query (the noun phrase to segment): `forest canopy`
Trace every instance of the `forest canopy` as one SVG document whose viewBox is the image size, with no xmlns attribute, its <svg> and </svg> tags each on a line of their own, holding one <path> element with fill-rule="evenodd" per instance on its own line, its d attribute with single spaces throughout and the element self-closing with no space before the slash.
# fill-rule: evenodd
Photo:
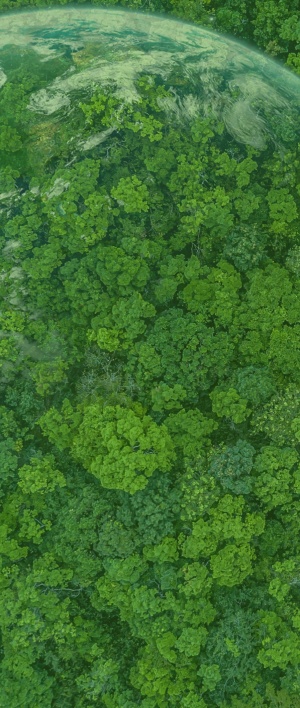
<svg viewBox="0 0 300 708">
<path fill-rule="evenodd" d="M 278 140 L 286 142 L 283 154 L 273 142 L 266 151 L 229 139 L 224 120 L 198 117 L 183 126 L 167 120 L 163 107 L 171 88 L 142 74 L 136 82 L 142 100 L 130 109 L 108 89 L 96 87 L 90 100 L 82 99 L 65 123 L 25 119 L 29 94 L 42 85 L 39 69 L 29 55 L 29 72 L 18 63 L 0 90 L 0 192 L 25 191 L 14 207 L 0 210 L 0 708 L 137 708 L 300 708 L 300 232 L 300 145 L 292 126 L 287 134 L 284 121 L 272 123 Z M 300 77 L 300 3 L 291 0 L 246 2 L 165 0 L 123 1 L 119 7 L 185 20 L 240 39 L 278 60 Z M 72 137 L 79 127 L 89 137 L 108 130 L 110 138 L 72 162 Z M 0 14 L 29 7 L 25 2 L 0 0 Z M 31 2 L 29 6 L 46 7 L 46 3 Z M 171 79 L 180 85 L 180 72 Z"/>
</svg>

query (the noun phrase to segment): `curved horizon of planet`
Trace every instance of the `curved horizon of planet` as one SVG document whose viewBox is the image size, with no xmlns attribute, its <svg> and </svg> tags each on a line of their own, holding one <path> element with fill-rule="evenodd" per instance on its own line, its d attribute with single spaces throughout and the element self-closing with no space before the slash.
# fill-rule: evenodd
<svg viewBox="0 0 300 708">
<path fill-rule="evenodd" d="M 43 163 L 54 155 L 53 146 L 60 135 L 62 126 L 75 116 L 82 116 L 81 106 L 92 99 L 97 91 L 110 92 L 120 105 L 107 129 L 87 129 L 88 121 L 77 120 L 76 127 L 67 144 L 69 155 L 65 163 L 67 167 L 107 141 L 110 150 L 109 137 L 121 131 L 120 115 L 142 101 L 136 81 L 144 74 L 151 85 L 162 83 L 168 91 L 156 98 L 158 108 L 165 117 L 165 123 L 180 129 L 189 128 L 198 118 L 221 121 L 225 128 L 224 139 L 265 152 L 272 142 L 282 161 L 291 144 L 300 142 L 300 80 L 298 76 L 275 60 L 247 46 L 243 42 L 187 22 L 161 15 L 142 13 L 126 9 L 71 5 L 67 7 L 31 9 L 0 14 L 0 101 L 6 85 L 16 81 L 13 74 L 17 64 L 28 76 L 34 70 L 36 88 L 28 93 L 28 102 L 21 116 L 22 128 L 28 129 L 26 140 L 36 150 Z M 16 181 L 9 176 L 4 162 L 0 167 L 0 215 L 5 210 L 8 217 L 28 188 L 28 174 Z M 50 188 L 43 188 L 42 195 L 50 199 L 61 194 L 70 184 L 57 178 Z M 32 194 L 40 194 L 40 179 L 32 175 L 30 185 Z"/>
<path fill-rule="evenodd" d="M 15 49 L 33 51 L 41 65 L 61 56 L 67 49 L 71 52 L 74 63 L 67 71 L 53 80 L 47 88 L 42 88 L 32 94 L 27 108 L 35 114 L 52 115 L 61 110 L 66 114 L 72 104 L 72 93 L 79 90 L 93 91 L 97 87 L 111 87 L 118 98 L 129 104 L 140 100 L 135 81 L 141 72 L 160 76 L 165 82 L 176 67 L 180 67 L 183 79 L 191 91 L 182 98 L 173 87 L 173 98 L 161 98 L 160 106 L 171 122 L 189 122 L 200 114 L 205 117 L 212 115 L 224 121 L 228 133 L 237 141 L 261 150 L 267 149 L 267 137 L 281 148 L 270 124 L 269 111 L 287 122 L 292 107 L 299 111 L 300 103 L 300 78 L 276 60 L 250 48 L 242 42 L 178 19 L 121 9 L 110 9 L 92 6 L 67 8 L 44 8 L 1 14 L 0 39 L 0 93 L 8 78 L 3 65 L 3 51 Z M 80 149 L 89 149 L 105 139 L 113 130 L 109 130 L 78 143 Z M 99 50 L 85 60 L 78 59 L 86 46 Z"/>
<path fill-rule="evenodd" d="M 7 98 L 9 107 L 14 88 L 20 86 L 24 77 L 24 102 L 17 113 L 25 135 L 24 145 L 33 158 L 23 173 L 17 145 L 0 164 L 0 233 L 5 234 L 2 253 L 14 266 L 10 272 L 1 272 L 0 279 L 9 278 L 14 285 L 8 302 L 20 308 L 25 288 L 16 284 L 24 276 L 17 250 L 21 242 L 13 238 L 6 239 L 5 225 L 11 220 L 13 211 L 29 192 L 45 201 L 52 200 L 50 213 L 65 218 L 63 193 L 72 188 L 72 170 L 61 169 L 61 161 L 67 167 L 90 151 L 105 164 L 101 147 L 113 133 L 121 133 L 123 108 L 142 102 L 138 80 L 145 75 L 148 83 L 167 89 L 156 93 L 156 104 L 165 117 L 165 123 L 182 129 L 203 118 L 223 122 L 222 147 L 238 161 L 242 160 L 239 147 L 234 142 L 254 148 L 257 152 L 266 151 L 273 142 L 281 160 L 295 142 L 300 143 L 300 78 L 273 59 L 248 47 L 243 43 L 192 24 L 165 16 L 139 13 L 130 10 L 67 6 L 56 8 L 29 9 L 0 15 L 0 102 L 3 95 L 4 121 Z M 90 100 L 97 89 L 105 93 L 108 89 L 122 106 L 112 110 L 108 123 L 103 122 L 101 131 L 83 125 L 82 102 Z M 231 239 L 239 239 L 241 231 L 248 237 L 247 226 L 242 224 L 237 232 L 233 229 Z M 56 174 L 48 164 L 53 156 L 60 165 Z M 21 176 L 13 180 L 11 166 L 15 157 L 14 169 Z M 42 354 L 31 347 L 31 356 L 38 359 Z M 60 147 L 63 142 L 64 157 L 60 161 Z M 197 137 L 192 148 L 197 154 Z M 43 225 L 38 235 L 44 240 Z M 205 184 L 205 170 L 199 174 Z M 117 199 L 118 206 L 124 206 L 123 199 Z M 156 151 L 156 144 L 151 141 L 151 150 Z M 36 309 L 31 317 L 39 317 Z M 29 344 L 23 339 L 23 349 Z M 66 137 L 65 125 L 69 126 Z M 31 85 L 31 70 L 34 77 Z"/>
</svg>

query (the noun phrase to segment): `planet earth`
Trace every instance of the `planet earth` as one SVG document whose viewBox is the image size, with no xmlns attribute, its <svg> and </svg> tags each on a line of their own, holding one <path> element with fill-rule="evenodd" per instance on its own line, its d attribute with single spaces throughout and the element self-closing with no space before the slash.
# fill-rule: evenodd
<svg viewBox="0 0 300 708">
<path fill-rule="evenodd" d="M 53 295 L 43 292 L 43 313 L 33 286 L 37 280 L 63 288 L 64 272 L 79 268 L 78 254 L 94 260 L 106 257 L 106 245 L 148 262 L 152 269 L 148 284 L 139 279 L 139 294 L 147 299 L 157 286 L 156 305 L 171 302 L 177 277 L 167 277 L 168 289 L 154 271 L 156 247 L 152 239 L 165 239 L 170 252 L 201 255 L 202 263 L 210 266 L 222 256 L 241 272 L 285 256 L 293 272 L 300 274 L 299 226 L 295 199 L 300 139 L 300 77 L 271 58 L 241 42 L 187 22 L 129 10 L 69 6 L 0 14 L 0 294 L 14 309 L 28 311 L 31 319 L 47 318 L 55 305 Z M 22 355 L 39 360 L 47 355 L 15 330 L 9 335 L 18 341 Z M 132 276 L 128 273 L 118 281 L 119 295 L 126 294 Z M 99 303 L 90 304 L 91 295 L 82 291 L 82 301 L 88 300 L 87 309 L 99 311 Z M 112 350 L 117 346 L 114 337 L 102 347 Z M 14 367 L 11 361 L 4 362 L 2 374 Z M 100 276 L 104 284 L 109 281 L 103 269 Z M 296 250 L 287 251 L 289 245 L 296 244 Z M 53 345 L 50 357 L 58 353 Z"/>
<path fill-rule="evenodd" d="M 0 608 L 2 654 L 0 701 L 1 707 L 46 708 L 52 706 L 160 706 L 299 705 L 299 639 L 293 629 L 299 628 L 298 547 L 300 380 L 300 158 L 300 79 L 278 62 L 242 43 L 200 27 L 163 16 L 83 5 L 0 14 L 0 484 L 2 557 Z M 288 258 L 292 276 L 283 268 L 290 245 L 297 248 Z"/>
<path fill-rule="evenodd" d="M 158 15 L 140 13 L 129 10 L 69 6 L 1 14 L 0 37 L 0 104 L 2 109 L 0 143 L 1 160 L 0 175 L 0 198 L 2 208 L 15 206 L 26 188 L 25 161 L 32 179 L 45 171 L 62 137 L 62 127 L 69 123 L 72 133 L 67 142 L 69 151 L 67 166 L 96 150 L 108 158 L 112 137 L 119 134 L 123 115 L 139 105 L 141 99 L 138 77 L 147 77 L 150 85 L 167 87 L 156 100 L 167 124 L 183 130 L 200 116 L 221 121 L 226 129 L 222 140 L 230 144 L 234 155 L 239 146 L 248 145 L 261 152 L 276 148 L 281 158 L 292 144 L 300 140 L 300 82 L 298 77 L 278 62 L 238 41 L 189 23 Z M 87 121 L 79 126 L 76 117 L 99 88 L 114 96 L 119 105 L 107 129 L 98 130 Z M 27 90 L 20 95 L 19 104 L 10 102 L 10 86 L 18 77 Z M 65 188 L 62 180 L 55 180 L 49 196 L 57 195 Z M 28 165 L 28 151 L 35 155 L 30 171 Z M 18 180 L 13 180 L 11 170 L 12 166 L 19 172 Z M 136 121 L 136 130 L 142 130 L 142 124 Z M 21 141 L 27 152 L 27 161 L 21 147 Z"/>
</svg>

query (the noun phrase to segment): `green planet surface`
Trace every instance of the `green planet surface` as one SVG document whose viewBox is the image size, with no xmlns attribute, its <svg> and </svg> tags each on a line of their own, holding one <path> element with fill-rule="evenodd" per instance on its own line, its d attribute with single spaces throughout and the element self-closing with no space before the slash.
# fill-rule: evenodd
<svg viewBox="0 0 300 708">
<path fill-rule="evenodd" d="M 0 647 L 0 708 L 29 708 L 170 708 L 300 708 L 299 536 L 300 526 L 300 79 L 277 61 L 233 39 L 169 17 L 86 5 L 4 13 L 0 15 Z"/>
<path fill-rule="evenodd" d="M 200 27 L 163 17 L 116 9 L 69 7 L 26 11 L 1 15 L 0 38 L 1 138 L 2 152 L 16 152 L 22 141 L 27 158 L 32 151 L 45 163 L 55 152 L 51 144 L 63 143 L 63 127 L 69 126 L 70 139 L 63 144 L 74 160 L 81 160 L 97 146 L 99 154 L 105 154 L 121 131 L 125 116 L 135 118 L 146 91 L 159 89 L 156 105 L 165 125 L 188 130 L 197 119 L 206 118 L 221 121 L 223 126 L 222 143 L 236 150 L 251 146 L 263 153 L 276 149 L 283 155 L 291 144 L 299 140 L 300 81 L 297 76 L 267 56 L 252 50 L 246 45 Z M 89 99 L 96 90 L 116 99 L 107 130 L 87 132 L 87 126 L 83 124 L 80 103 Z M 133 124 L 138 135 L 151 135 L 150 127 L 143 126 L 141 119 Z M 9 96 L 17 81 L 22 96 L 13 106 Z M 18 151 L 19 166 L 29 178 L 28 165 Z M 152 126 L 152 141 L 160 142 L 161 138 Z M 4 157 L 1 162 L 1 178 L 5 180 Z M 35 177 L 32 163 L 30 175 Z"/>
</svg>

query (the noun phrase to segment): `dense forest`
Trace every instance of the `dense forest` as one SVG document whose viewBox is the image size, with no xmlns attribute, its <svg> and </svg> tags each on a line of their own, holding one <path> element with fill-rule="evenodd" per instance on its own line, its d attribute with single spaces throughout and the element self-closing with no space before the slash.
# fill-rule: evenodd
<svg viewBox="0 0 300 708">
<path fill-rule="evenodd" d="M 168 123 L 160 106 L 169 89 L 141 74 L 137 83 L 143 101 L 129 109 L 107 90 L 96 90 L 90 101 L 81 101 L 66 123 L 40 123 L 38 131 L 24 116 L 29 94 L 40 82 L 39 69 L 29 55 L 27 69 L 17 62 L 0 91 L 0 193 L 25 188 L 23 197 L 12 210 L 0 209 L 0 708 L 300 708 L 300 145 L 291 125 L 274 119 L 274 131 L 287 148 L 283 156 L 272 144 L 267 151 L 230 140 L 222 121 L 198 118 L 186 126 Z M 215 0 L 212 8 L 210 0 L 133 0 L 116 6 L 186 20 L 241 40 L 282 63 L 300 77 L 300 10 L 298 0 Z M 84 131 L 112 130 L 109 146 L 99 145 L 77 161 L 70 160 L 72 137 L 79 127 Z M 0 13 L 48 4 L 0 0 Z M 69 187 L 55 194 L 58 179 Z M 93 3 L 115 8 L 115 2 Z"/>
</svg>

